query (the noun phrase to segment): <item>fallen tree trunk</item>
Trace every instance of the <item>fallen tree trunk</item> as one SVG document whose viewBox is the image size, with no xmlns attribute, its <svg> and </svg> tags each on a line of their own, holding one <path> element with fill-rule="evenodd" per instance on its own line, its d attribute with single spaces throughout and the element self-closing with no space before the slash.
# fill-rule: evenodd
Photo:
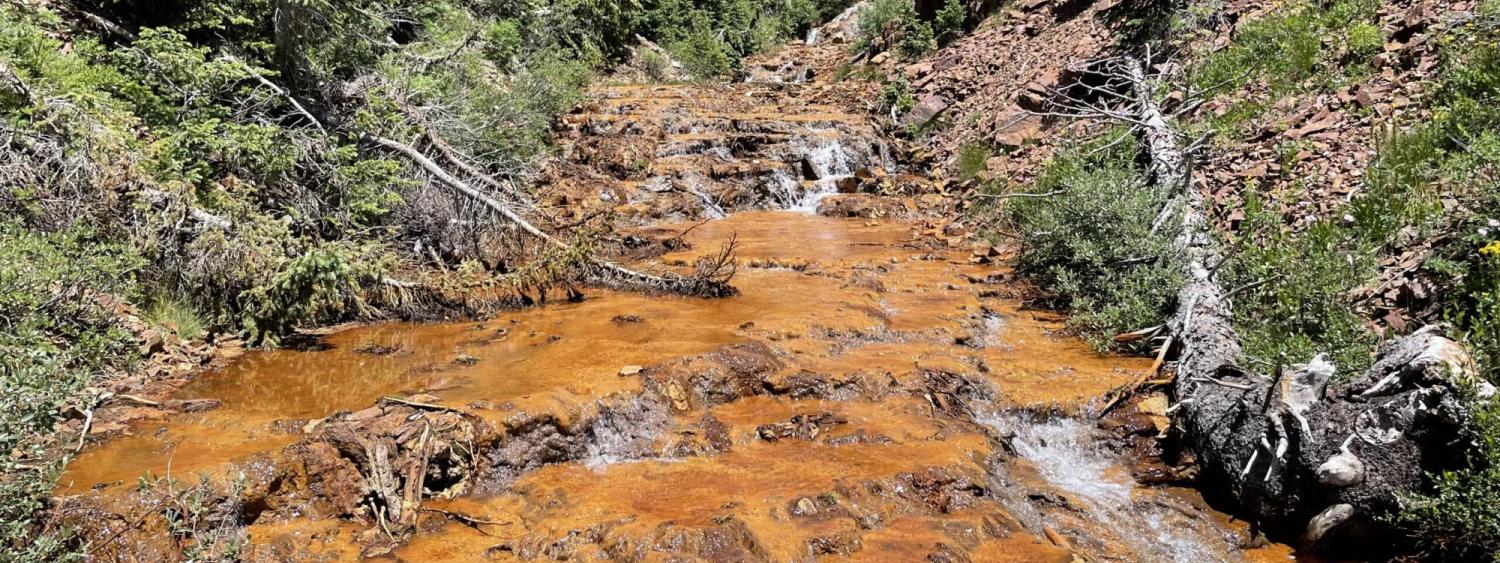
<svg viewBox="0 0 1500 563">
<path fill-rule="evenodd" d="M 1279 366 L 1268 376 L 1241 366 L 1243 355 L 1233 325 L 1232 294 L 1226 294 L 1215 277 L 1223 260 L 1205 214 L 1210 204 L 1191 185 L 1188 157 L 1169 121 L 1152 96 L 1159 89 L 1140 60 L 1129 59 L 1121 67 L 1134 92 L 1134 119 L 1151 160 L 1151 170 L 1158 186 L 1178 194 L 1180 222 L 1174 248 L 1184 259 L 1184 279 L 1166 346 L 1174 359 L 1175 437 L 1197 457 L 1201 483 L 1210 494 L 1225 493 L 1261 525 L 1301 534 L 1308 549 L 1332 534 L 1345 537 L 1340 545 L 1374 549 L 1389 548 L 1390 542 L 1350 542 L 1351 537 L 1372 537 L 1384 527 L 1374 517 L 1400 508 L 1396 492 L 1421 489 L 1428 470 L 1457 467 L 1462 461 L 1470 414 L 1458 390 L 1477 387 L 1484 396 L 1494 391 L 1481 381 L 1465 350 L 1435 325 L 1386 344 L 1371 370 L 1329 389 L 1338 368 L 1319 355 L 1299 365 Z"/>
<path fill-rule="evenodd" d="M 625 288 L 658 291 L 700 296 L 725 296 L 735 292 L 727 283 L 732 270 L 726 272 L 721 268 L 700 272 L 692 277 L 673 274 L 655 275 L 631 269 L 613 262 L 590 256 L 588 260 L 590 267 L 587 276 L 596 283 Z M 369 136 L 368 141 L 398 154 L 415 163 L 440 182 L 452 188 L 465 197 L 479 203 L 532 236 L 556 248 L 567 250 L 568 245 L 538 228 L 509 207 L 451 174 L 431 159 L 410 145 L 382 137 Z"/>
</svg>

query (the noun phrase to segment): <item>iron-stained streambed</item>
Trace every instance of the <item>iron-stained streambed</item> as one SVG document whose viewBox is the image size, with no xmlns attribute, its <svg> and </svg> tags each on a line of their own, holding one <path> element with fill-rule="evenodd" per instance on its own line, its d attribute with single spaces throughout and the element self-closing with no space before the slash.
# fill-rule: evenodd
<svg viewBox="0 0 1500 563">
<path fill-rule="evenodd" d="M 803 561 L 822 558 L 896 561 L 1285 560 L 1291 549 L 1262 541 L 1185 490 L 1136 483 L 1161 481 L 1160 466 L 1138 463 L 1159 430 L 1161 400 L 1125 404 L 1101 425 L 1091 416 L 1112 389 L 1142 379 L 1149 360 L 1099 355 L 1066 333 L 1063 318 L 1026 307 L 1001 250 L 981 245 L 959 224 L 939 181 L 900 166 L 905 157 L 861 114 L 843 109 L 841 85 L 815 82 L 795 85 L 608 85 L 558 124 L 559 156 L 543 174 L 538 201 L 564 223 L 604 212 L 618 219 L 625 247 L 669 249 L 635 256 L 643 269 L 686 269 L 735 241 L 739 295 L 715 300 L 588 290 L 583 301 L 545 305 L 460 324 L 379 324 L 343 330 L 297 347 L 250 353 L 223 369 L 202 374 L 175 392 L 186 412 L 169 415 L 143 404 L 126 433 L 85 449 L 61 476 L 56 509 L 98 560 L 177 560 L 209 551 L 260 561 L 405 560 L 599 560 Z"/>
<path fill-rule="evenodd" d="M 202 375 L 179 394 L 223 401 L 219 409 L 138 424 L 131 434 L 89 449 L 69 466 L 59 492 L 78 508 L 125 517 L 142 504 L 141 475 L 239 480 L 246 499 L 246 553 L 253 559 L 342 559 L 365 555 L 417 560 L 652 558 L 669 555 L 718 560 L 803 560 L 819 556 L 903 560 L 943 553 L 972 560 L 1070 560 L 1074 557 L 1155 560 L 1283 559 L 1287 548 L 1255 545 L 1244 527 L 1210 511 L 1188 491 L 1140 487 L 1098 429 L 1080 419 L 1109 389 L 1134 379 L 1149 365 L 1141 360 L 1097 355 L 1069 336 L 1053 315 L 1020 308 L 1003 268 L 971 263 L 969 248 L 953 249 L 917 222 L 828 218 L 791 212 L 744 212 L 702 225 L 688 233 L 689 248 L 660 258 L 664 264 L 689 263 L 735 234 L 740 246 L 739 297 L 711 300 L 601 293 L 578 303 L 548 305 L 476 322 L 430 325 L 389 324 L 347 329 L 306 348 L 252 353 L 225 369 Z M 388 464 L 399 475 L 414 448 L 446 442 L 443 452 L 426 451 L 427 467 L 408 531 L 385 533 L 399 515 L 365 480 L 374 478 L 358 448 L 340 441 L 389 438 Z M 126 533 L 113 541 L 120 554 L 150 552 L 145 534 Z M 419 420 L 428 436 L 401 430 Z"/>
</svg>

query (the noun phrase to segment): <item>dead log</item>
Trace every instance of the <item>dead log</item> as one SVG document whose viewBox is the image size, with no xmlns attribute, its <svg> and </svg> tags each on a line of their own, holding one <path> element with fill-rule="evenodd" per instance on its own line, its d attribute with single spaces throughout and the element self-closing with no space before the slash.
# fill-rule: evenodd
<svg viewBox="0 0 1500 563">
<path fill-rule="evenodd" d="M 1342 536 L 1342 545 L 1371 545 L 1346 540 L 1385 532 L 1375 517 L 1398 508 L 1395 492 L 1421 488 L 1428 470 L 1455 467 L 1461 462 L 1470 413 L 1458 390 L 1477 387 L 1483 397 L 1493 395 L 1495 390 L 1482 382 L 1463 347 L 1443 334 L 1444 327 L 1432 326 L 1389 343 L 1380 350 L 1376 364 L 1366 373 L 1330 391 L 1325 388 L 1338 368 L 1318 355 L 1304 364 L 1281 366 L 1269 377 L 1243 367 L 1241 350 L 1233 325 L 1232 294 L 1226 294 L 1215 277 L 1223 258 L 1205 214 L 1209 206 L 1202 193 L 1191 188 L 1188 152 L 1151 93 L 1161 91 L 1142 61 L 1130 59 L 1119 65 L 1135 93 L 1133 119 L 1150 158 L 1155 184 L 1176 194 L 1181 206 L 1175 249 L 1184 259 L 1185 282 L 1178 296 L 1179 309 L 1168 323 L 1171 336 L 1166 348 L 1174 354 L 1174 436 L 1197 456 L 1205 488 L 1226 493 L 1262 525 L 1316 542 Z"/>
<path fill-rule="evenodd" d="M 715 297 L 732 294 L 734 290 L 728 284 L 729 277 L 723 271 L 701 272 L 693 276 L 670 274 L 655 275 L 641 272 L 591 255 L 588 259 L 590 267 L 587 276 L 594 282 L 622 288 Z M 367 136 L 368 141 L 402 156 L 415 163 L 433 177 L 465 197 L 479 203 L 528 234 L 559 249 L 568 250 L 568 245 L 538 228 L 508 206 L 451 174 L 444 168 L 410 145 L 378 136 Z"/>
</svg>

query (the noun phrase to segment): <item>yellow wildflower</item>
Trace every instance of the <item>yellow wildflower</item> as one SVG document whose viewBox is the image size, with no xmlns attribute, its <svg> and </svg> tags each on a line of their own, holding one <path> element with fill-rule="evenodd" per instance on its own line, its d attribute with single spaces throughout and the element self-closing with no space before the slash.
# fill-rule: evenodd
<svg viewBox="0 0 1500 563">
<path fill-rule="evenodd" d="M 1482 255 L 1500 257 L 1500 240 L 1496 240 L 1491 242 L 1479 250 Z"/>
</svg>

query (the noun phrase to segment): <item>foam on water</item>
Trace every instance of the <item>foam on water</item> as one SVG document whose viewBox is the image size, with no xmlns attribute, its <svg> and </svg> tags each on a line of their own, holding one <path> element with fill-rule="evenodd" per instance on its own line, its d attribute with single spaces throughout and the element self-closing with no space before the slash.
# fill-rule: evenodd
<svg viewBox="0 0 1500 563">
<path fill-rule="evenodd" d="M 680 185 L 684 190 L 698 198 L 703 204 L 704 215 L 709 218 L 714 219 L 724 218 L 728 215 L 725 210 L 709 195 L 698 188 L 698 179 L 695 177 L 685 177 Z"/>
<path fill-rule="evenodd" d="M 787 207 L 787 210 L 811 214 L 816 213 L 818 207 L 824 199 L 837 193 L 837 181 L 851 176 L 846 174 L 821 179 L 814 182 L 812 188 L 804 192 L 797 200 Z"/>
<path fill-rule="evenodd" d="M 817 145 L 807 154 L 806 158 L 818 178 L 826 178 L 834 176 L 853 174 L 854 160 L 842 142 L 836 139 L 826 139 Z"/>
<path fill-rule="evenodd" d="M 778 171 L 772 175 L 772 193 L 782 208 L 790 211 L 814 213 L 825 198 L 836 193 L 838 181 L 852 176 L 857 161 L 838 138 L 821 138 L 801 157 L 816 178 L 806 190 L 786 172 Z"/>
</svg>

